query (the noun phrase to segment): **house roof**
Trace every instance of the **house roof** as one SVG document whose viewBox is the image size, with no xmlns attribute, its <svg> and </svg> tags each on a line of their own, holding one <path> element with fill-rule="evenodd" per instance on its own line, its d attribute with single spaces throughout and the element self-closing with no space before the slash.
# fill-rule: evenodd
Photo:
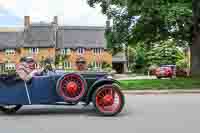
<svg viewBox="0 0 200 133">
<path fill-rule="evenodd" d="M 23 47 L 53 47 L 54 45 L 53 38 L 53 34 L 52 27 L 48 25 L 41 25 L 37 24 L 39 25 L 33 24 L 35 25 L 31 25 L 31 26 L 28 30 L 24 32 L 24 40 Z"/>
<path fill-rule="evenodd" d="M 0 49 L 10 48 L 23 47 L 53 47 L 55 46 L 55 42 L 53 26 L 49 24 L 37 23 L 33 23 L 28 29 L 24 31 L 14 30 L 4 31 L 0 31 Z M 104 36 L 105 28 L 103 27 L 99 27 L 79 26 L 60 26 L 59 28 L 58 26 L 57 44 L 56 48 L 75 48 L 79 47 L 90 48 L 106 48 L 106 41 Z"/>
<path fill-rule="evenodd" d="M 0 48 L 1 50 L 7 48 L 16 48 L 17 46 L 18 41 L 18 37 L 19 33 L 17 32 L 0 32 Z"/>
<path fill-rule="evenodd" d="M 65 26 L 59 28 L 58 37 L 58 48 L 75 48 L 79 47 L 90 48 L 106 48 L 106 41 L 104 36 L 105 28 L 103 27 L 96 27 L 78 26 Z"/>
</svg>

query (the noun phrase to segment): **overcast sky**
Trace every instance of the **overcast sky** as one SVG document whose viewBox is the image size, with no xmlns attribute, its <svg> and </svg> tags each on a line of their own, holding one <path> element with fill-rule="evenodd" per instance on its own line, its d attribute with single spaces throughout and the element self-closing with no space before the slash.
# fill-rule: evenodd
<svg viewBox="0 0 200 133">
<path fill-rule="evenodd" d="M 91 26 L 105 26 L 105 24 L 106 16 L 102 15 L 100 7 L 98 6 L 95 8 L 91 8 L 87 5 L 87 1 L 85 0 L 0 0 L 0 26 L 22 26 L 23 24 L 23 17 L 26 15 L 31 16 L 31 20 L 34 22 L 38 22 L 42 21 L 47 22 L 52 20 L 53 16 L 59 16 L 59 24 L 63 25 L 70 25 Z"/>
</svg>

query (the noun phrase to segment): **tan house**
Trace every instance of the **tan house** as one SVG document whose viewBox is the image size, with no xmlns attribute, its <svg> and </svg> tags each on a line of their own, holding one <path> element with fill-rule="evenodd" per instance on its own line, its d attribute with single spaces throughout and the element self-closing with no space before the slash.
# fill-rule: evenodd
<svg viewBox="0 0 200 133">
<path fill-rule="evenodd" d="M 87 65 L 91 64 L 95 67 L 100 68 L 102 67 L 102 63 L 105 62 L 112 65 L 112 56 L 107 50 L 106 45 L 106 41 L 104 36 L 105 28 L 103 27 L 98 27 L 76 26 L 59 26 L 57 22 L 58 17 L 54 17 L 53 22 L 49 23 L 31 23 L 29 16 L 25 16 L 24 21 L 24 30 L 0 30 L 0 71 L 5 70 L 15 70 L 15 64 L 19 62 L 20 58 L 26 56 L 32 56 L 38 63 L 38 67 L 42 60 L 47 58 L 51 59 L 55 64 L 57 55 L 62 55 L 62 62 L 61 66 L 66 69 L 72 69 L 76 70 L 77 68 L 76 63 L 79 58 L 83 58 L 86 62 Z"/>
<path fill-rule="evenodd" d="M 77 69 L 76 62 L 79 58 L 83 58 L 86 62 L 87 65 L 91 65 L 94 67 L 101 68 L 102 63 L 105 62 L 109 64 L 112 64 L 112 55 L 107 52 L 106 47 L 106 41 L 104 36 L 105 28 L 101 27 L 81 27 L 75 26 L 73 27 L 65 26 L 59 28 L 58 37 L 59 37 L 57 45 L 60 54 L 67 55 L 64 64 L 65 67 L 70 68 Z"/>
</svg>

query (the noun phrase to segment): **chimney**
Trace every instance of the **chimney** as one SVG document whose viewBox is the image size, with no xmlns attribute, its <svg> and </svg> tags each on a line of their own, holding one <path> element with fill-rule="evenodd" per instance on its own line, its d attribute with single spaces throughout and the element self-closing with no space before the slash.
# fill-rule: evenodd
<svg viewBox="0 0 200 133">
<path fill-rule="evenodd" d="M 24 25 L 25 27 L 29 27 L 30 25 L 30 16 L 24 16 Z"/>
<path fill-rule="evenodd" d="M 54 16 L 53 21 L 54 24 L 58 24 L 58 16 Z"/>
</svg>

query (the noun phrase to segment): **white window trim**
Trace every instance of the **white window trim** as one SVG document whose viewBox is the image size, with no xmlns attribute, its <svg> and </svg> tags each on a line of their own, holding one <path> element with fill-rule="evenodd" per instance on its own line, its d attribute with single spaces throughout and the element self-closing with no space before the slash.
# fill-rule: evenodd
<svg viewBox="0 0 200 133">
<path fill-rule="evenodd" d="M 64 48 L 62 49 L 61 50 L 61 54 L 66 55 L 66 54 L 70 54 L 71 53 L 71 49 L 69 48 Z"/>
<path fill-rule="evenodd" d="M 40 64 L 38 63 L 36 63 L 35 66 L 35 68 L 39 69 L 40 68 Z"/>
<path fill-rule="evenodd" d="M 16 68 L 14 63 L 8 63 L 6 64 L 5 65 L 5 69 L 8 70 L 15 70 Z"/>
<path fill-rule="evenodd" d="M 67 61 L 65 61 L 64 64 L 64 68 L 71 69 L 72 67 L 72 66 L 71 62 Z"/>
<path fill-rule="evenodd" d="M 102 53 L 102 49 L 100 48 L 93 48 L 93 53 L 96 54 L 101 54 Z"/>
<path fill-rule="evenodd" d="M 85 48 L 77 48 L 77 53 L 80 55 L 85 53 Z"/>
<path fill-rule="evenodd" d="M 34 54 L 38 54 L 39 52 L 39 48 L 29 48 L 29 53 Z"/>
<path fill-rule="evenodd" d="M 15 49 L 6 49 L 5 52 L 7 55 L 14 55 L 16 53 Z"/>
<path fill-rule="evenodd" d="M 95 69 L 96 68 L 102 68 L 102 64 L 96 61 L 93 61 L 92 63 Z"/>
</svg>

